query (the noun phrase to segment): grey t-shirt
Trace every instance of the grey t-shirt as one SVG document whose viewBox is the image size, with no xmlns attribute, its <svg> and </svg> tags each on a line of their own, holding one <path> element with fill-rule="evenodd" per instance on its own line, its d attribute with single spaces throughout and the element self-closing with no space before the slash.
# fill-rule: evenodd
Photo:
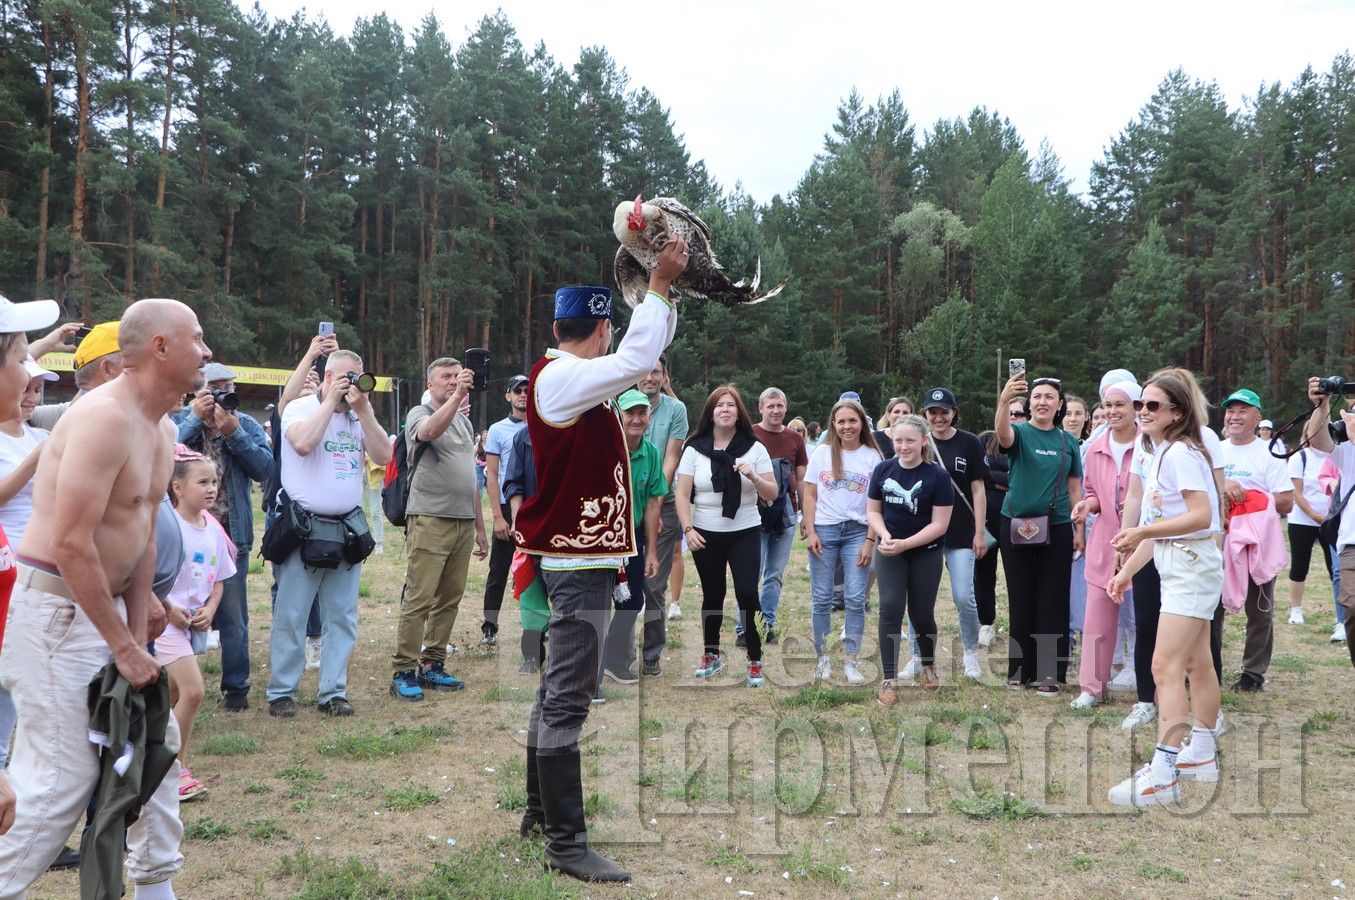
<svg viewBox="0 0 1355 900">
<path fill-rule="evenodd" d="M 475 470 L 475 436 L 472 424 L 467 416 L 458 411 L 443 433 L 431 443 L 421 458 L 412 480 L 406 514 L 461 519 L 474 519 L 477 496 L 477 482 Z M 431 414 L 428 406 L 420 405 L 409 411 L 406 424 L 406 440 L 411 464 L 419 442 L 417 434 L 419 424 Z"/>
<path fill-rule="evenodd" d="M 658 405 L 652 408 L 650 424 L 645 432 L 644 437 L 659 450 L 661 458 L 666 456 L 669 439 L 685 440 L 688 435 L 688 414 L 685 406 L 681 401 L 660 392 Z M 674 475 L 674 485 L 676 481 L 676 469 Z"/>
</svg>

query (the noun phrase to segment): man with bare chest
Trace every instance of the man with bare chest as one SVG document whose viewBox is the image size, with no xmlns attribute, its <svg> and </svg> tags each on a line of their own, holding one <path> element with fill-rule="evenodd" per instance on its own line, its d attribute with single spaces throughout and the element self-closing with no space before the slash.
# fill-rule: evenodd
<svg viewBox="0 0 1355 900">
<path fill-rule="evenodd" d="M 210 354 L 193 310 L 173 300 L 142 300 L 127 308 L 119 334 L 124 374 L 87 394 L 53 431 L 36 473 L 33 516 L 18 551 L 19 570 L 0 669 L 0 683 L 12 692 L 18 712 L 18 730 L 10 771 L 17 797 L 15 826 L 0 839 L 0 898 L 18 897 L 41 875 L 80 819 L 98 778 L 98 748 L 88 741 L 87 684 L 109 660 L 135 689 L 145 688 L 159 678 L 159 666 L 146 648 L 164 626 L 164 609 L 152 593 L 156 553 L 154 534 L 156 512 L 170 480 L 176 431 L 166 414 L 191 387 Z M 128 836 L 131 874 L 137 883 L 136 896 L 173 896 L 167 878 L 183 864 L 177 846 L 181 835 L 172 767 L 167 790 L 159 789 Z M 178 741 L 172 717 L 166 744 Z"/>
</svg>

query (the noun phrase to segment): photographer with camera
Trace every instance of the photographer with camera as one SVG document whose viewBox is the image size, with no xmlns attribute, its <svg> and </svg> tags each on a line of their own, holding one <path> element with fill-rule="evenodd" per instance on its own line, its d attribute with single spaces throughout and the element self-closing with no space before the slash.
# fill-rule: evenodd
<svg viewBox="0 0 1355 900">
<path fill-rule="evenodd" d="M 207 457 L 216 464 L 220 489 L 209 512 L 219 520 L 237 549 L 235 574 L 223 582 L 223 594 L 211 626 L 220 633 L 222 656 L 221 688 L 225 709 L 238 712 L 248 708 L 250 660 L 249 655 L 247 581 L 249 556 L 253 545 L 254 527 L 250 497 L 251 481 L 264 484 L 272 473 L 273 455 L 261 425 L 250 415 L 238 411 L 238 398 L 234 391 L 235 372 L 215 361 L 202 369 L 207 385 L 197 393 L 178 424 L 178 441 Z"/>
<path fill-rule="evenodd" d="M 1331 454 L 1331 459 L 1340 471 L 1340 481 L 1325 523 L 1321 527 L 1324 541 L 1331 540 L 1336 549 L 1340 578 L 1339 602 L 1345 613 L 1345 633 L 1348 650 L 1355 666 L 1355 509 L 1349 501 L 1355 486 L 1355 425 L 1355 410 L 1339 409 L 1340 422 L 1330 422 L 1330 401 L 1333 394 L 1349 398 L 1355 396 L 1355 382 L 1345 382 L 1340 377 L 1322 379 L 1314 377 L 1309 379 L 1308 395 L 1315 408 L 1305 429 L 1304 440 L 1312 449 Z"/>
<path fill-rule="evenodd" d="M 372 547 L 362 507 L 364 488 L 364 453 L 383 466 L 392 459 L 392 445 L 376 417 L 364 384 L 372 386 L 359 356 L 351 351 L 337 350 L 329 355 L 319 393 L 289 402 L 281 419 L 281 517 L 265 536 L 265 554 L 276 563 L 277 593 L 270 644 L 269 712 L 273 717 L 290 718 L 296 714 L 295 696 L 304 667 L 304 633 L 307 614 L 318 593 L 324 635 L 319 671 L 318 712 L 336 716 L 352 716 L 354 711 L 346 696 L 348 661 L 356 640 L 358 591 L 362 560 Z M 304 521 L 304 530 L 294 527 Z"/>
</svg>

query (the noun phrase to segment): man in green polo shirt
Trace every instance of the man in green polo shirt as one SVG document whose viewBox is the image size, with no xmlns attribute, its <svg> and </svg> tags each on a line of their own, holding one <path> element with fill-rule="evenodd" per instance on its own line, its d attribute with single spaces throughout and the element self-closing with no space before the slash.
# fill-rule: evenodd
<svg viewBox="0 0 1355 900">
<path fill-rule="evenodd" d="M 616 607 L 606 638 L 601 659 L 602 674 L 620 684 L 634 684 L 639 680 L 632 667 L 634 624 L 639 613 L 644 607 L 645 578 L 654 578 L 660 562 L 657 548 L 661 506 L 670 489 L 664 474 L 662 453 L 643 436 L 650 423 L 650 405 L 645 393 L 632 389 L 622 394 L 617 401 L 621 413 L 623 429 L 629 452 L 632 488 L 632 503 L 635 520 L 638 553 L 627 561 L 626 570 L 630 601 Z"/>
</svg>

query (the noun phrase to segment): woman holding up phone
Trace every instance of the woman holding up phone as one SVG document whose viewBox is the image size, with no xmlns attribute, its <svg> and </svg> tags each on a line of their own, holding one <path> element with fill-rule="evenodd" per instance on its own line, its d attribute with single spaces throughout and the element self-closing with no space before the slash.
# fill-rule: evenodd
<svg viewBox="0 0 1355 900">
<path fill-rule="evenodd" d="M 1215 782 L 1219 776 L 1215 745 L 1220 690 L 1210 647 L 1210 628 L 1223 586 L 1223 558 L 1214 537 L 1218 530 L 1218 501 L 1210 456 L 1200 437 L 1195 393 L 1189 381 L 1172 372 L 1155 374 L 1144 387 L 1141 400 L 1135 400 L 1145 453 L 1151 454 L 1144 467 L 1142 500 L 1137 526 L 1123 529 L 1111 541 L 1115 550 L 1129 557 L 1108 583 L 1107 594 L 1121 603 L 1134 575 L 1152 559 L 1161 580 L 1161 610 L 1152 665 L 1160 710 L 1157 746 L 1152 761 L 1108 792 L 1111 804 L 1138 807 L 1179 801 L 1179 779 Z M 1188 731 L 1191 744 L 1181 749 Z"/>
<path fill-rule="evenodd" d="M 931 431 L 922 416 L 905 415 L 894 423 L 893 438 L 895 457 L 876 466 L 869 481 L 867 518 L 873 532 L 879 536 L 874 562 L 880 590 L 878 636 L 881 654 L 883 682 L 877 698 L 882 706 L 893 706 L 897 700 L 896 674 L 905 612 L 916 637 L 921 686 L 932 691 L 941 686 L 933 663 L 937 629 L 934 610 L 945 551 L 942 546 L 950 523 L 955 498 L 953 485 L 945 469 L 936 464 L 928 440 Z"/>
<path fill-rule="evenodd" d="M 998 397 L 994 426 L 997 442 L 1010 459 L 1009 488 L 1003 506 L 999 537 L 1008 588 L 1010 629 L 1007 687 L 1018 690 L 1032 686 L 1041 697 L 1056 698 L 1066 680 L 1069 652 L 1069 600 L 1072 555 L 1083 548 L 1082 529 L 1073 525 L 1070 510 L 1081 498 L 1081 455 L 1076 441 L 1061 428 L 1065 404 L 1060 380 L 1042 377 L 1028 384 L 1023 370 L 1014 372 Z M 1012 425 L 1011 402 L 1030 390 L 1030 420 Z"/>
</svg>

